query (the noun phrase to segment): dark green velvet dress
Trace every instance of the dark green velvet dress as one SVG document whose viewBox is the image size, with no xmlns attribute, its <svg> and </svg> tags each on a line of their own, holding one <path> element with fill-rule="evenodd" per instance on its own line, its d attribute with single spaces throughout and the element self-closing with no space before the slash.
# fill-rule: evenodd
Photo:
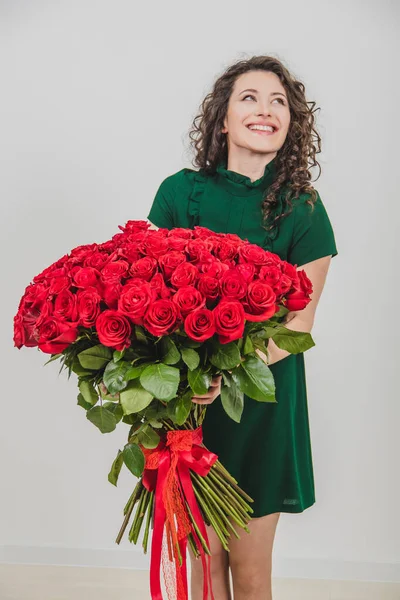
<svg viewBox="0 0 400 600">
<path fill-rule="evenodd" d="M 241 486 L 254 500 L 252 518 L 278 512 L 299 513 L 315 503 L 315 494 L 312 455 L 310 437 L 304 357 L 302 353 L 296 355 L 292 354 L 270 366 L 276 385 L 276 403 L 261 403 L 246 396 L 241 422 L 237 423 L 226 415 L 219 397 L 208 406 L 203 424 L 204 444 L 215 453 Z M 148 218 L 155 226 L 167 228 L 177 227 L 192 228 L 196 225 L 205 226 L 216 232 L 233 233 L 277 254 L 283 259 L 300 266 L 324 256 L 337 254 L 334 233 L 328 216 L 319 194 L 313 213 L 306 201 L 307 193 L 293 201 L 293 213 L 280 220 L 279 230 L 272 235 L 261 227 L 261 202 L 264 190 L 273 182 L 276 171 L 276 158 L 267 165 L 263 176 L 253 183 L 249 177 L 226 169 L 226 163 L 220 163 L 214 175 L 207 175 L 200 171 L 185 168 L 163 180 L 156 194 Z M 284 211 L 283 202 L 280 198 L 276 211 Z"/>
</svg>

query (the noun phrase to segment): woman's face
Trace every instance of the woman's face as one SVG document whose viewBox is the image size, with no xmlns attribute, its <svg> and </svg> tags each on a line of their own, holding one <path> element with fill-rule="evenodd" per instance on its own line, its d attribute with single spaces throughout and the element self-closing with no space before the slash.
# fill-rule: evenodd
<svg viewBox="0 0 400 600">
<path fill-rule="evenodd" d="M 233 90 L 229 100 L 227 112 L 222 131 L 227 134 L 228 152 L 236 152 L 245 149 L 258 154 L 271 154 L 271 160 L 275 157 L 277 152 L 284 144 L 290 124 L 290 112 L 286 92 L 277 75 L 271 72 L 263 71 L 250 71 L 239 76 L 235 82 Z M 251 124 L 274 125 L 274 132 L 248 129 Z"/>
</svg>

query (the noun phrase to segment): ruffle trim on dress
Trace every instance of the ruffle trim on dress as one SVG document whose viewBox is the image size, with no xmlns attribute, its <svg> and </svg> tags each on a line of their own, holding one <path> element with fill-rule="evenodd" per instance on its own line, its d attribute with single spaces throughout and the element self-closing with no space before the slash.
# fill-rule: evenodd
<svg viewBox="0 0 400 600">
<path fill-rule="evenodd" d="M 194 180 L 191 192 L 189 197 L 188 210 L 188 214 L 190 218 L 192 228 L 197 225 L 199 225 L 200 213 L 200 204 L 203 193 L 204 194 L 206 183 L 206 176 L 203 172 L 199 171 L 195 171 L 191 170 Z"/>
</svg>

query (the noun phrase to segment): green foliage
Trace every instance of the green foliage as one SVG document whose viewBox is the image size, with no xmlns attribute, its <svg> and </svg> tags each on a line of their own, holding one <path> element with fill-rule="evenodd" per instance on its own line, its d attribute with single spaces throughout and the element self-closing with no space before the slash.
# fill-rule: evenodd
<svg viewBox="0 0 400 600">
<path fill-rule="evenodd" d="M 153 399 L 153 395 L 144 389 L 139 380 L 135 379 L 129 383 L 127 387 L 120 393 L 120 401 L 124 415 L 127 415 L 138 412 L 148 406 Z"/>
<path fill-rule="evenodd" d="M 235 422 L 240 423 L 242 414 L 244 407 L 244 393 L 240 390 L 238 386 L 233 379 L 229 376 L 226 377 L 230 382 L 229 386 L 225 385 L 222 385 L 221 390 L 221 399 L 222 405 L 225 411 Z"/>
<path fill-rule="evenodd" d="M 89 381 L 85 380 L 80 380 L 78 386 L 81 394 L 85 402 L 93 406 L 97 403 L 98 399 L 98 394 L 94 387 L 93 383 Z"/>
<path fill-rule="evenodd" d="M 116 419 L 114 415 L 109 411 L 101 406 L 96 406 L 87 411 L 86 415 L 88 420 L 92 422 L 102 433 L 108 433 L 112 431 L 116 428 Z"/>
<path fill-rule="evenodd" d="M 188 370 L 188 382 L 195 396 L 196 395 L 203 395 L 207 393 L 212 381 L 212 376 L 210 372 L 205 372 L 200 366 L 192 371 Z"/>
<path fill-rule="evenodd" d="M 145 389 L 153 396 L 160 400 L 168 401 L 176 396 L 180 380 L 180 369 L 166 365 L 162 363 L 148 365 L 140 376 L 140 382 Z"/>
<path fill-rule="evenodd" d="M 79 362 L 84 369 L 94 370 L 98 370 L 104 367 L 109 361 L 112 357 L 112 351 L 108 348 L 102 345 L 103 344 L 98 344 L 80 352 L 78 355 Z"/>
<path fill-rule="evenodd" d="M 239 348 L 235 342 L 231 342 L 227 344 L 222 344 L 218 342 L 214 342 L 213 351 L 209 359 L 211 363 L 219 369 L 232 369 L 240 363 L 241 359 Z"/>
<path fill-rule="evenodd" d="M 173 365 L 180 361 L 181 355 L 174 341 L 169 337 L 163 337 L 160 342 L 161 354 L 161 361 L 165 364 L 169 365 Z"/>
<path fill-rule="evenodd" d="M 128 444 L 124 446 L 123 455 L 123 460 L 128 469 L 138 478 L 142 475 L 144 468 L 145 463 L 145 459 L 142 451 L 137 444 Z"/>
<path fill-rule="evenodd" d="M 193 394 L 192 390 L 190 388 L 188 391 L 174 399 L 169 402 L 167 406 L 167 415 L 172 421 L 178 425 L 183 425 L 188 418 L 192 408 L 193 404 L 192 400 Z"/>
<path fill-rule="evenodd" d="M 256 400 L 263 402 L 276 402 L 275 393 L 275 382 L 271 371 L 267 365 L 258 357 L 249 355 L 240 365 L 232 371 L 232 377 L 234 381 L 246 395 Z"/>
<path fill-rule="evenodd" d="M 198 353 L 194 349 L 182 347 L 181 350 L 182 359 L 189 369 L 189 370 L 193 370 L 197 368 L 199 365 L 200 361 L 200 357 Z"/>
<path fill-rule="evenodd" d="M 138 438 L 138 443 L 142 444 L 145 448 L 152 449 L 156 448 L 160 441 L 160 436 L 150 425 L 146 425 L 141 430 L 138 435 L 137 440 Z"/>
<path fill-rule="evenodd" d="M 123 454 L 121 450 L 118 450 L 118 452 L 117 456 L 113 462 L 110 471 L 108 475 L 108 481 L 114 485 L 117 486 L 117 484 L 120 472 L 124 461 L 123 460 Z"/>
<path fill-rule="evenodd" d="M 132 368 L 130 363 L 121 359 L 116 363 L 112 361 L 109 362 L 106 367 L 103 374 L 103 381 L 111 395 L 121 391 L 127 387 L 128 382 L 125 377 L 128 371 Z"/>
</svg>

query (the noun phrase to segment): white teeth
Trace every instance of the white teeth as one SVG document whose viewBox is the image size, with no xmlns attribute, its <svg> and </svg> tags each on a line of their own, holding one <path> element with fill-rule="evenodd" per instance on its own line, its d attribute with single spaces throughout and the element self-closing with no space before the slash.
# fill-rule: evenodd
<svg viewBox="0 0 400 600">
<path fill-rule="evenodd" d="M 248 128 L 252 130 L 253 129 L 261 130 L 264 131 L 268 131 L 273 132 L 274 130 L 274 128 L 270 126 L 256 125 L 250 125 Z"/>
</svg>

